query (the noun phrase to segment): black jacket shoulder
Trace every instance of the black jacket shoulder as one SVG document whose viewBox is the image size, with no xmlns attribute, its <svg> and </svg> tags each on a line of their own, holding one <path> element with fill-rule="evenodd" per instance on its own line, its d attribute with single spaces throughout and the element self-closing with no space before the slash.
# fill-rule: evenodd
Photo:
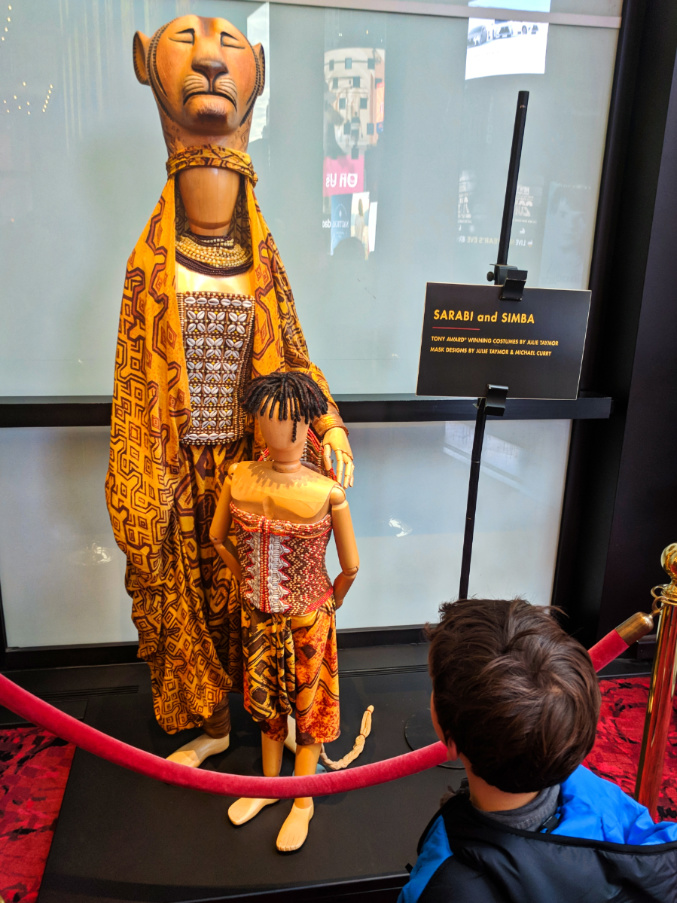
<svg viewBox="0 0 677 903">
<path fill-rule="evenodd" d="M 619 903 L 677 903 L 677 844 L 663 844 L 638 848 L 559 835 L 545 834 L 506 828 L 474 809 L 466 797 L 454 797 L 441 810 L 452 854 L 441 863 L 420 896 L 420 903 L 543 903 L 572 903 L 585 900 Z"/>
</svg>

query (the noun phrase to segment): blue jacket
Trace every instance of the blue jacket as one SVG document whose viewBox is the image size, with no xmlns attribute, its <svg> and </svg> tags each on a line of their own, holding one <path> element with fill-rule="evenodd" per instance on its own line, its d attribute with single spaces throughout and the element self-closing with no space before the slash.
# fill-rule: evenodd
<svg viewBox="0 0 677 903">
<path fill-rule="evenodd" d="M 417 863 L 399 898 L 399 903 L 581 903 L 648 901 L 659 903 L 677 903 L 677 823 L 668 822 L 654 823 L 648 811 L 615 786 L 580 766 L 561 786 L 558 810 L 559 823 L 549 834 L 508 828 L 473 808 L 466 795 L 450 799 L 433 819 L 421 838 Z"/>
</svg>

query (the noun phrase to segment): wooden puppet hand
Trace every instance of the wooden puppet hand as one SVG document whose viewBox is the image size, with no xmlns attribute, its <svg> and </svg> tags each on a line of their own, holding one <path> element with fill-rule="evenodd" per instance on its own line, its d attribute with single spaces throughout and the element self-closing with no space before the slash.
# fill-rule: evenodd
<svg viewBox="0 0 677 903">
<path fill-rule="evenodd" d="M 340 572 L 333 583 L 333 589 L 335 608 L 337 610 L 342 606 L 345 596 L 351 587 L 357 573 L 357 567 L 355 567 L 351 573 L 347 574 Z"/>
<path fill-rule="evenodd" d="M 339 575 L 334 582 L 333 587 L 334 598 L 335 612 L 342 606 L 345 595 L 345 591 L 341 585 L 340 579 L 339 578 L 343 575 Z M 339 596 L 339 594 L 343 589 L 343 594 Z"/>
<path fill-rule="evenodd" d="M 326 469 L 330 469 L 332 465 L 332 451 L 336 459 L 336 479 L 339 484 L 350 488 L 353 484 L 354 465 L 352 451 L 345 430 L 339 427 L 333 427 L 326 431 L 323 437 L 323 458 Z"/>
</svg>

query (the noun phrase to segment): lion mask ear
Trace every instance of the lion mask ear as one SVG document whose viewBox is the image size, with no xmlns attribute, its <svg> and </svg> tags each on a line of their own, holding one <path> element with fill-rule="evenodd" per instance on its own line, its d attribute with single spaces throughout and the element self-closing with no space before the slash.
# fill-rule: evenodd
<svg viewBox="0 0 677 903">
<path fill-rule="evenodd" d="M 141 84 L 148 85 L 150 81 L 146 62 L 148 49 L 151 39 L 139 31 L 134 34 L 133 45 L 133 61 L 134 69 L 137 79 Z"/>
<path fill-rule="evenodd" d="M 263 47 L 261 43 L 257 43 L 253 48 L 256 63 L 257 97 L 262 95 L 265 85 L 265 56 Z"/>
</svg>

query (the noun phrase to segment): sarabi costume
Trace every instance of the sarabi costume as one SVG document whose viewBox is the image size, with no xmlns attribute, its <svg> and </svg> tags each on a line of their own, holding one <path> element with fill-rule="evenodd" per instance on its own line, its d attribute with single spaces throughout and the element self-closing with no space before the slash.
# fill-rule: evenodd
<svg viewBox="0 0 677 903">
<path fill-rule="evenodd" d="M 251 419 L 239 410 L 239 397 L 246 380 L 283 368 L 308 371 L 332 402 L 323 373 L 310 362 L 287 277 L 277 249 L 254 196 L 255 175 L 248 155 L 235 150 L 207 146 L 190 148 L 171 156 L 167 164 L 168 180 L 157 205 L 128 262 L 117 342 L 109 466 L 106 481 L 106 498 L 116 541 L 127 557 L 126 587 L 133 600 L 132 616 L 139 632 L 139 656 L 150 664 L 156 719 L 168 733 L 201 725 L 224 705 L 229 691 L 242 689 L 240 606 L 236 582 L 211 545 L 208 533 L 221 485 L 231 462 L 252 458 L 257 444 Z M 252 296 L 206 292 L 176 296 L 176 219 L 182 214 L 175 182 L 176 173 L 189 166 L 220 166 L 243 175 L 239 202 L 241 241 L 251 261 Z M 209 240 L 203 241 L 202 251 L 209 259 Z M 187 267 L 192 262 L 178 255 Z"/>
<path fill-rule="evenodd" d="M 340 736 L 338 668 L 333 589 L 326 570 L 325 555 L 332 528 L 331 514 L 312 524 L 294 523 L 247 512 L 230 503 L 238 552 L 243 571 L 242 593 L 242 632 L 244 667 L 244 706 L 271 739 L 283 741 L 287 733 L 287 716 L 293 713 L 296 720 L 296 740 L 299 745 L 330 742 Z"/>
</svg>

